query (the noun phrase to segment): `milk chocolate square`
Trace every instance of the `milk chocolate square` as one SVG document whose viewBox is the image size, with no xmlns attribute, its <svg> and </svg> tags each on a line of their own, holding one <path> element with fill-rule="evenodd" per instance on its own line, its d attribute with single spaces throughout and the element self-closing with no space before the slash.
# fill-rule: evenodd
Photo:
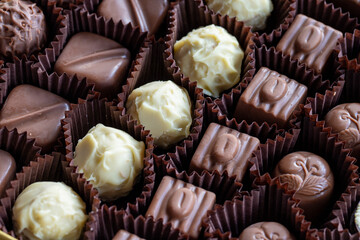
<svg viewBox="0 0 360 240">
<path fill-rule="evenodd" d="M 318 73 L 322 73 L 327 61 L 336 45 L 338 39 L 342 37 L 342 33 L 324 24 L 302 14 L 298 14 L 294 21 L 281 39 L 276 48 L 278 51 L 282 51 L 286 55 L 290 55 L 293 59 L 297 59 L 301 62 L 306 64 L 309 67 L 313 69 Z"/>
<path fill-rule="evenodd" d="M 119 230 L 115 236 L 114 236 L 112 240 L 144 240 L 144 239 L 139 237 L 136 235 L 130 233 L 125 230 L 120 230 L 120 232 Z"/>
<path fill-rule="evenodd" d="M 190 165 L 190 170 L 194 170 L 200 173 L 204 170 L 212 171 L 216 170 L 222 173 L 226 170 L 230 176 L 236 175 L 238 181 L 242 181 L 248 165 L 248 160 L 260 144 L 260 141 L 256 138 L 221 125 L 212 122 L 207 129 L 203 137 L 192 158 Z"/>
<path fill-rule="evenodd" d="M 16 170 L 16 164 L 14 159 L 11 154 L 5 151 L 1 150 L 0 151 L 0 197 L 3 195 L 6 189 L 10 184 L 10 181 L 14 179 L 15 178 Z"/>
<path fill-rule="evenodd" d="M 216 198 L 215 194 L 193 185 L 173 178 L 166 175 L 162 180 L 151 203 L 149 208 L 146 213 L 146 217 L 153 216 L 155 220 L 162 219 L 164 223 L 170 222 L 174 228 L 178 228 L 183 232 L 189 234 L 190 238 L 197 239 L 201 228 L 202 219 L 205 217 L 208 210 L 212 209 Z"/>
<path fill-rule="evenodd" d="M 251 122 L 255 121 L 259 123 L 267 122 L 270 124 L 276 123 L 280 128 L 284 128 L 288 126 L 288 123 L 294 110 L 298 108 L 299 104 L 304 103 L 307 92 L 307 87 L 299 83 L 298 82 L 276 72 L 264 67 L 262 67 L 256 74 L 239 99 L 235 112 L 235 117 L 238 121 L 245 120 L 250 124 Z"/>
</svg>

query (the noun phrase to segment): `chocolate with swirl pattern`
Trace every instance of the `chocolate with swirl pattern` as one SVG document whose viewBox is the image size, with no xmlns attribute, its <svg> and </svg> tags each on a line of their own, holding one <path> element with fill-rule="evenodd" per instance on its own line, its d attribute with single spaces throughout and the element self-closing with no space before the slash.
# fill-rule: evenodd
<svg viewBox="0 0 360 240">
<path fill-rule="evenodd" d="M 285 240 L 296 240 L 296 238 L 290 232 L 286 227 L 279 223 L 275 222 L 259 222 L 251 225 L 244 229 L 244 231 L 240 234 L 239 239 L 240 240 L 280 240 L 278 239 Z"/>
</svg>

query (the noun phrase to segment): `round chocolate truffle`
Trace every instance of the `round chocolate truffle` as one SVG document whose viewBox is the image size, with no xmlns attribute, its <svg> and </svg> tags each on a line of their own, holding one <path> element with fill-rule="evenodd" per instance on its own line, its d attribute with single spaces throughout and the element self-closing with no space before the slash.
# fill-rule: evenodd
<svg viewBox="0 0 360 240">
<path fill-rule="evenodd" d="M 325 125 L 332 128 L 332 131 L 339 134 L 339 139 L 345 142 L 345 147 L 349 148 L 353 148 L 353 153 L 351 154 L 355 157 L 360 157 L 360 132 L 359 134 L 360 128 L 360 103 L 346 103 L 337 106 L 330 110 L 325 117 Z"/>
<path fill-rule="evenodd" d="M 254 224 L 253 224 L 244 229 L 244 230 L 239 237 L 239 240 L 256 240 L 260 239 L 277 240 L 279 239 L 284 240 L 296 240 L 296 239 L 289 231 L 286 227 L 279 223 L 275 222 L 259 222 Z"/>
<path fill-rule="evenodd" d="M 24 54 L 28 56 L 42 49 L 46 42 L 46 24 L 45 17 L 41 9 L 36 6 L 36 4 L 29 1 L 17 0 L 2 0 L 0 3 L 0 17 L 1 21 L 0 26 L 0 59 L 9 59 L 15 56 L 20 57 Z"/>
<path fill-rule="evenodd" d="M 274 177 L 279 177 L 281 183 L 288 183 L 288 190 L 296 190 L 294 197 L 300 200 L 300 207 L 304 209 L 305 215 L 309 220 L 314 221 L 318 220 L 322 215 L 328 206 L 334 187 L 334 179 L 333 174 L 326 160 L 319 156 L 309 152 L 295 152 L 285 156 L 276 166 L 274 172 Z"/>
</svg>

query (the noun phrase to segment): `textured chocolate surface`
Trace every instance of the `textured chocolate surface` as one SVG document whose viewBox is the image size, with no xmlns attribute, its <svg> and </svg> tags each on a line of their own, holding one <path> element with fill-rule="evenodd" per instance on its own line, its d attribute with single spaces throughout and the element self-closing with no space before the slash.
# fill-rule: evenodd
<svg viewBox="0 0 360 240">
<path fill-rule="evenodd" d="M 108 19 L 112 18 L 116 22 L 121 21 L 125 24 L 132 23 L 133 26 L 140 26 L 141 31 L 145 32 L 149 32 L 149 34 L 155 34 L 159 28 L 163 21 L 166 15 L 167 11 L 169 5 L 168 0 L 124 0 L 103 0 L 99 6 L 97 12 L 99 15 L 104 17 Z"/>
<path fill-rule="evenodd" d="M 338 39 L 342 37 L 342 33 L 324 24 L 304 15 L 299 14 L 281 39 L 279 43 L 276 47 L 277 51 L 282 51 L 286 55 L 290 55 L 292 58 L 297 59 L 316 71 L 317 73 L 321 73 L 325 67 L 327 61 L 336 45 Z"/>
<path fill-rule="evenodd" d="M 312 221 L 316 221 L 325 216 L 322 215 L 329 209 L 329 201 L 334 188 L 334 179 L 333 174 L 326 160 L 319 156 L 309 152 L 295 152 L 285 156 L 277 165 L 274 171 L 273 177 L 279 177 L 281 183 L 288 183 L 289 190 L 296 190 L 294 197 L 301 200 L 299 206 L 304 209 L 306 218 Z"/>
<path fill-rule="evenodd" d="M 14 158 L 8 152 L 1 150 L 0 151 L 0 196 L 2 196 L 3 195 L 11 180 L 13 180 L 15 176 L 16 170 L 16 164 Z"/>
<path fill-rule="evenodd" d="M 89 82 L 95 83 L 95 90 L 100 91 L 104 97 L 108 97 L 110 99 L 114 98 L 116 94 L 120 92 L 121 83 L 123 82 L 127 75 L 129 64 L 131 60 L 130 52 L 120 44 L 112 40 L 99 35 L 87 32 L 82 32 L 73 36 L 67 44 L 56 62 L 54 69 L 58 74 L 66 73 L 69 75 L 76 75 L 81 78 L 86 77 Z"/>
<path fill-rule="evenodd" d="M 9 59 L 15 56 L 20 57 L 24 54 L 28 56 L 42 49 L 45 45 L 47 36 L 46 33 L 46 24 L 45 17 L 41 9 L 36 6 L 36 4 L 29 1 L 15 0 L 1 0 L 0 5 L 0 59 Z"/>
<path fill-rule="evenodd" d="M 240 240 L 260 240 L 258 239 L 267 240 L 296 240 L 296 239 L 289 231 L 286 227 L 279 223 L 275 222 L 259 222 L 249 226 L 240 234 L 239 239 Z"/>
<path fill-rule="evenodd" d="M 17 127 L 18 132 L 23 132 L 27 131 L 27 136 L 30 138 L 35 138 L 35 144 L 43 148 L 43 152 L 49 152 L 56 142 L 61 132 L 61 121 L 65 116 L 65 111 L 69 110 L 69 103 L 64 99 L 52 93 L 30 85 L 19 85 L 11 91 L 0 113 L 0 127 L 6 126 L 9 130 Z"/>
<path fill-rule="evenodd" d="M 222 173 L 226 170 L 229 175 L 236 175 L 238 182 L 242 180 L 248 166 L 248 160 L 260 144 L 260 141 L 256 138 L 221 125 L 212 122 L 207 129 L 203 137 L 192 158 L 190 165 L 190 170 L 194 170 L 200 173 L 204 170 L 212 171 L 216 170 Z"/>
<path fill-rule="evenodd" d="M 332 128 L 332 131 L 339 134 L 339 140 L 345 141 L 345 147 L 349 148 L 353 148 L 352 155 L 356 157 L 360 157 L 360 103 L 346 103 L 337 106 L 330 110 L 325 117 L 325 125 Z"/>
<path fill-rule="evenodd" d="M 114 236 L 112 240 L 143 240 L 143 238 L 141 238 L 136 235 L 130 233 L 125 230 L 120 230 L 120 232 L 119 230 L 115 236 Z"/>
<path fill-rule="evenodd" d="M 254 121 L 260 123 L 267 122 L 271 124 L 276 123 L 281 129 L 287 126 L 293 112 L 299 105 L 305 101 L 307 91 L 307 87 L 299 83 L 298 82 L 276 72 L 264 67 L 262 67 L 256 74 L 240 98 L 235 111 L 235 116 L 239 121 L 246 120 L 249 124 Z"/>
<path fill-rule="evenodd" d="M 202 218 L 205 217 L 208 210 L 212 209 L 216 198 L 215 194 L 193 185 L 167 176 L 165 176 L 162 180 L 150 205 L 146 213 L 146 216 L 152 216 L 156 219 L 162 218 L 165 223 L 170 222 L 174 228 L 178 228 L 183 232 L 188 234 L 193 239 L 197 239 L 200 231 Z"/>
</svg>

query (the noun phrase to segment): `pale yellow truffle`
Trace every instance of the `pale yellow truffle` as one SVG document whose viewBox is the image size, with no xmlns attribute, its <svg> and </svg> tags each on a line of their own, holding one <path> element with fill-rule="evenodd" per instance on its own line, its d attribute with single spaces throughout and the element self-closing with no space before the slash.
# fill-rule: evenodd
<svg viewBox="0 0 360 240">
<path fill-rule="evenodd" d="M 174 48 L 174 57 L 178 66 L 180 67 L 182 73 L 192 81 L 197 81 L 199 87 L 202 88 L 205 94 L 215 97 L 219 97 L 222 92 L 232 87 L 239 82 L 241 70 L 242 61 L 244 57 L 244 53 L 235 37 L 229 34 L 224 28 L 214 25 L 210 25 L 192 31 L 180 40 L 175 43 Z"/>
<path fill-rule="evenodd" d="M 154 138 L 155 144 L 163 148 L 167 148 L 168 146 L 176 143 L 185 138 L 189 135 L 192 121 L 191 114 L 191 102 L 188 94 L 185 89 L 181 88 L 171 81 L 155 81 L 142 86 L 132 91 L 126 103 L 127 112 L 141 124 L 145 126 L 145 129 L 148 129 Z"/>
<path fill-rule="evenodd" d="M 68 186 L 63 183 L 57 182 L 35 182 L 23 190 L 16 200 L 13 209 L 13 222 L 15 231 L 18 236 L 23 236 L 27 239 L 34 240 L 58 239 L 67 240 L 74 240 L 79 239 L 83 228 L 87 220 L 86 211 L 86 205 L 78 195 Z"/>
<path fill-rule="evenodd" d="M 227 15 L 231 17 L 235 17 L 239 21 L 244 21 L 246 25 L 253 27 L 254 31 L 263 30 L 266 28 L 266 19 L 270 16 L 273 9 L 273 5 L 271 0 L 206 0 L 208 7 L 215 12 L 218 12 L 223 15 Z"/>
<path fill-rule="evenodd" d="M 135 139 L 127 133 L 121 130 L 105 126 L 102 124 L 97 124 L 95 127 L 91 128 L 84 138 L 79 140 L 75 150 L 75 156 L 72 163 L 77 166 L 77 171 L 84 174 L 84 176 L 98 191 L 100 197 L 104 200 L 113 200 L 128 195 L 132 189 L 143 169 L 144 165 L 143 159 L 144 159 L 145 146 L 144 142 Z"/>
</svg>

